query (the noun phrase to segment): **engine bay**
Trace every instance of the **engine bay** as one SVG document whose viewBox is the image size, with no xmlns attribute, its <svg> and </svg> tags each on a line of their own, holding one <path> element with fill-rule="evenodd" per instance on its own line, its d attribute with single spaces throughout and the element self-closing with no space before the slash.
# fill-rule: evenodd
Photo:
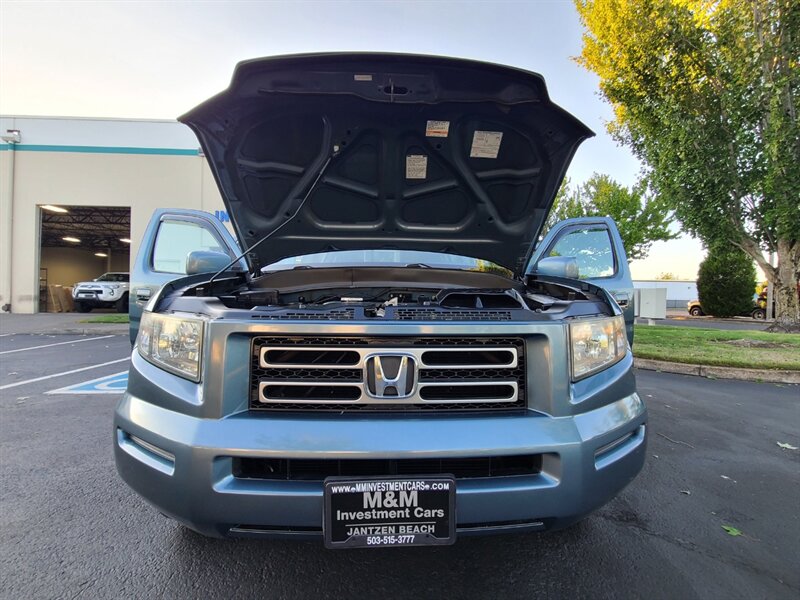
<svg viewBox="0 0 800 600">
<path fill-rule="evenodd" d="M 247 283 L 221 282 L 218 289 L 209 289 L 202 284 L 182 290 L 182 300 L 187 301 L 192 296 L 209 300 L 213 297 L 220 309 L 232 311 L 248 311 L 253 319 L 302 320 L 474 321 L 530 321 L 599 313 L 598 301 L 607 309 L 607 305 L 594 286 L 578 281 L 560 282 L 531 279 L 523 282 L 489 273 L 433 269 L 374 269 L 363 268 L 305 269 L 265 275 Z"/>
</svg>

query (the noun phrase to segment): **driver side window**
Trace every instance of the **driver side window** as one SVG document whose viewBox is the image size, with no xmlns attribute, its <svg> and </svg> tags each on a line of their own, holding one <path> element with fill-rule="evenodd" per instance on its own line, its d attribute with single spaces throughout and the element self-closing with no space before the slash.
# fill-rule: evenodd
<svg viewBox="0 0 800 600">
<path fill-rule="evenodd" d="M 579 226 L 561 236 L 551 248 L 547 255 L 548 257 L 559 256 L 576 258 L 580 279 L 594 279 L 614 276 L 616 272 L 616 264 L 612 241 L 606 228 L 594 226 Z"/>
<path fill-rule="evenodd" d="M 152 260 L 152 266 L 155 271 L 178 274 L 186 274 L 186 264 L 188 253 L 197 250 L 210 250 L 228 254 L 214 235 L 205 227 L 200 224 L 191 221 L 175 220 L 163 220 L 159 226 L 153 249 Z"/>
</svg>

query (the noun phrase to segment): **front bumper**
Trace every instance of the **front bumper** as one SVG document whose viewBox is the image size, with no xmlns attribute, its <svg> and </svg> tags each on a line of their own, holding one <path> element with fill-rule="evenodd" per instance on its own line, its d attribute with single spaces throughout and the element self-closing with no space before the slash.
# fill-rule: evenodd
<svg viewBox="0 0 800 600">
<path fill-rule="evenodd" d="M 511 529 L 538 530 L 568 526 L 607 502 L 632 480 L 643 466 L 646 447 L 646 409 L 635 392 L 606 405 L 574 416 L 554 418 L 531 411 L 523 415 L 416 416 L 409 418 L 305 414 L 301 415 L 266 415 L 241 412 L 222 419 L 200 419 L 154 405 L 127 392 L 116 410 L 114 432 L 115 457 L 119 473 L 131 487 L 162 512 L 201 533 L 213 536 L 286 536 L 321 539 L 323 504 L 322 482 L 242 479 L 233 476 L 233 457 L 308 458 L 443 458 L 530 454 L 542 454 L 542 471 L 535 475 L 457 480 L 457 527 L 459 534 L 499 532 Z"/>
<path fill-rule="evenodd" d="M 108 304 L 112 304 L 118 301 L 124 293 L 114 289 L 112 296 L 112 291 L 107 289 L 99 290 L 83 290 L 79 288 L 73 291 L 73 299 L 88 304 L 104 305 Z"/>
</svg>

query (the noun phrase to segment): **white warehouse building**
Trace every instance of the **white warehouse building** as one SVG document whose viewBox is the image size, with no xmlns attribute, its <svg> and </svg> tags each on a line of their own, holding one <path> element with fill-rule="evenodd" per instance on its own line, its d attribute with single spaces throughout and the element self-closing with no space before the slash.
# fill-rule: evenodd
<svg viewBox="0 0 800 600">
<path fill-rule="evenodd" d="M 67 286 L 96 277 L 107 271 L 127 271 L 153 210 L 159 207 L 195 208 L 215 213 L 225 219 L 224 208 L 216 185 L 195 136 L 188 127 L 174 121 L 0 116 L 0 278 L 0 306 L 4 311 L 31 313 L 52 309 L 47 293 L 55 286 Z"/>
</svg>

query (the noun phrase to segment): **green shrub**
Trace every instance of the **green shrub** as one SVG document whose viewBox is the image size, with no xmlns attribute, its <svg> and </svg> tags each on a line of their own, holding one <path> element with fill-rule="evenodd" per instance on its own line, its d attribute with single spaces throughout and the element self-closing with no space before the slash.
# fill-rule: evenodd
<svg viewBox="0 0 800 600">
<path fill-rule="evenodd" d="M 748 313 L 753 307 L 756 273 L 752 259 L 738 248 L 715 246 L 709 249 L 708 255 L 699 268 L 697 283 L 698 296 L 703 310 L 706 314 L 722 317 L 728 317 Z"/>
</svg>

